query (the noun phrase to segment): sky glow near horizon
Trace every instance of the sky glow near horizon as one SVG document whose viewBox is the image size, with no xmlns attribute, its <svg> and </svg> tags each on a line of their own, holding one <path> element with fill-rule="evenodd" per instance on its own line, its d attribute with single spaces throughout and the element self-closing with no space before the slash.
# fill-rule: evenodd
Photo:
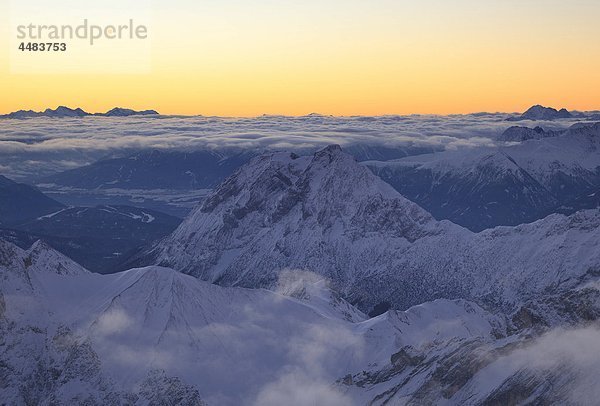
<svg viewBox="0 0 600 406">
<path fill-rule="evenodd" d="M 59 105 L 78 106 L 90 111 L 105 111 L 115 106 L 143 109 L 152 108 L 166 114 L 197 114 L 227 116 L 254 116 L 264 114 L 302 115 L 314 112 L 337 115 L 374 115 L 424 113 L 443 114 L 485 111 L 521 111 L 536 103 L 579 110 L 600 109 L 600 26 L 596 23 L 600 10 L 599 1 L 516 0 L 490 1 L 459 0 L 451 2 L 439 0 L 407 1 L 378 0 L 272 1 L 209 0 L 205 1 L 177 0 L 167 2 L 126 0 L 129 7 L 120 11 L 123 18 L 136 13 L 135 4 L 152 16 L 147 18 L 151 59 L 149 68 L 139 73 L 73 71 L 68 54 L 53 56 L 51 73 L 11 73 L 10 54 L 15 46 L 14 33 L 6 20 L 0 24 L 0 45 L 9 51 L 0 54 L 0 113 L 21 109 L 42 109 Z M 93 19 L 99 3 L 79 1 L 77 17 Z M 123 53 L 110 65 L 125 68 L 139 60 L 136 53 Z M 0 2 L 0 18 L 5 20 L 10 13 L 10 1 Z M 51 4 L 57 9 L 72 7 L 73 0 L 57 0 Z M 89 62 L 96 58 L 99 48 L 89 47 Z M 50 55 L 41 63 L 50 65 Z"/>
</svg>

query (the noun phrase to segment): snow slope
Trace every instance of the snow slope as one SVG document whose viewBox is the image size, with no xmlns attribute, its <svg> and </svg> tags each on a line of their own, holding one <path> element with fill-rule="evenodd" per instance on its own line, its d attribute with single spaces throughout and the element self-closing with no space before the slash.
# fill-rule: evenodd
<svg viewBox="0 0 600 406">
<path fill-rule="evenodd" d="M 287 269 L 304 270 L 318 273 L 331 281 L 333 288 L 364 311 L 370 312 L 376 305 L 387 302 L 400 309 L 440 298 L 454 299 L 463 298 L 509 308 L 522 300 L 572 280 L 579 280 L 600 264 L 600 212 L 594 210 L 570 216 L 554 215 L 534 223 L 513 228 L 498 228 L 476 234 L 446 221 L 438 222 L 420 207 L 406 199 L 335 145 L 307 157 L 278 153 L 265 155 L 252 161 L 227 180 L 192 213 L 173 234 L 161 242 L 139 261 L 170 267 L 220 285 L 270 288 L 276 285 L 279 273 Z"/>
<path fill-rule="evenodd" d="M 161 404 L 160 399 L 178 404 L 281 404 L 282 398 L 292 405 L 302 405 L 314 401 L 328 405 L 356 404 L 356 399 L 334 388 L 334 382 L 355 370 L 383 367 L 390 363 L 390 357 L 400 346 L 409 345 L 424 349 L 433 344 L 475 337 L 490 339 L 493 331 L 503 326 L 500 319 L 465 301 L 436 301 L 402 312 L 390 312 L 371 320 L 335 296 L 317 275 L 287 274 L 276 292 L 215 286 L 167 268 L 147 267 L 110 275 L 89 274 L 45 245 L 38 245 L 27 252 L 2 241 L 0 328 L 2 332 L 0 346 L 0 373 L 4 383 L 0 390 L 3 400 L 9 403 L 68 404 L 87 402 L 91 404 Z"/>
<path fill-rule="evenodd" d="M 385 162 L 370 161 L 365 164 L 402 194 L 428 210 L 438 219 L 448 219 L 476 231 L 500 225 L 514 225 L 534 221 L 557 211 L 559 207 L 596 191 L 600 185 L 600 123 L 577 126 L 541 139 L 532 139 L 516 144 L 487 148 L 465 149 L 411 157 Z"/>
<path fill-rule="evenodd" d="M 282 276 L 275 291 L 228 288 L 210 284 L 171 269 L 153 266 L 109 275 L 91 274 L 43 244 L 37 244 L 27 252 L 0 240 L 0 399 L 8 404 L 199 405 L 327 405 L 439 404 L 462 405 L 548 403 L 592 404 L 597 395 L 593 381 L 600 369 L 599 344 L 600 291 L 597 278 L 564 291 L 562 296 L 545 295 L 536 303 L 524 303 L 518 312 L 494 315 L 466 300 L 438 300 L 417 305 L 405 311 L 389 311 L 370 320 L 339 297 L 320 275 L 289 271 Z"/>
</svg>

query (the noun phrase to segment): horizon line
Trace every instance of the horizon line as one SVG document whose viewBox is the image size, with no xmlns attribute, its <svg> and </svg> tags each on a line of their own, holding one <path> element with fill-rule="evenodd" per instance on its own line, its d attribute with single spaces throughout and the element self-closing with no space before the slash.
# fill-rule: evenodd
<svg viewBox="0 0 600 406">
<path fill-rule="evenodd" d="M 157 112 L 157 114 L 148 114 L 144 116 L 198 117 L 227 118 L 250 118 L 273 117 L 282 117 L 297 118 L 315 116 L 341 118 L 366 117 L 392 117 L 397 116 L 401 117 L 420 116 L 439 116 L 443 117 L 476 115 L 477 114 L 502 115 L 522 114 L 524 112 L 515 111 L 511 112 L 501 111 L 487 111 L 483 110 L 466 113 L 400 113 L 366 114 L 351 114 L 345 115 L 325 114 L 316 112 L 312 112 L 304 114 L 294 114 L 264 113 L 256 115 L 205 115 L 201 113 L 193 114 L 171 113 L 163 113 L 151 108 L 147 108 L 138 110 L 126 107 L 114 107 L 104 111 L 90 112 L 79 106 L 72 108 L 65 105 L 59 105 L 54 109 L 47 107 L 46 109 L 37 111 L 33 109 L 27 109 L 23 108 L 5 113 L 0 113 L 0 117 L 22 111 L 27 112 L 43 113 L 46 110 L 54 110 L 63 107 L 73 110 L 81 109 L 87 115 L 79 117 L 69 117 L 72 118 L 83 118 L 87 116 L 91 116 L 102 117 L 102 115 L 114 109 L 126 109 L 138 112 L 152 110 Z M 581 113 L 599 112 L 600 110 L 572 110 L 564 108 L 570 112 Z M 535 104 L 530 107 L 539 106 L 560 110 L 560 109 L 539 104 Z M 31 119 L 36 117 L 27 117 Z"/>
</svg>

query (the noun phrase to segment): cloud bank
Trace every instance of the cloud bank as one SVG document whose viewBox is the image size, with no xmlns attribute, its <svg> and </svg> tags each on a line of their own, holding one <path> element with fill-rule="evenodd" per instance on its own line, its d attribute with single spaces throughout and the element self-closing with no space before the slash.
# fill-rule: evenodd
<svg viewBox="0 0 600 406">
<path fill-rule="evenodd" d="M 386 146 L 392 148 L 456 149 L 491 144 L 496 137 L 510 125 L 503 114 L 476 114 L 455 116 L 430 116 L 334 117 L 315 115 L 300 117 L 265 116 L 254 118 L 182 117 L 132 117 L 124 118 L 90 117 L 74 119 L 39 118 L 23 120 L 0 120 L 0 156 L 3 174 L 16 179 L 29 179 L 88 164 L 107 157 L 126 156 L 141 150 L 170 150 L 174 151 L 215 150 L 312 150 L 334 142 L 343 146 Z M 566 121 L 561 124 L 553 123 L 554 126 L 572 124 Z"/>
</svg>

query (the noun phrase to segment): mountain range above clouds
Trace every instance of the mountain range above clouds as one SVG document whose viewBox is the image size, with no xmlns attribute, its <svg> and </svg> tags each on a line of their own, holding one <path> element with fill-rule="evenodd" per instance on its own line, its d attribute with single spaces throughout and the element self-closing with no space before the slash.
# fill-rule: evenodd
<svg viewBox="0 0 600 406">
<path fill-rule="evenodd" d="M 160 114 L 154 110 L 146 110 L 138 111 L 126 108 L 116 107 L 104 113 L 89 113 L 80 108 L 73 109 L 65 106 L 60 106 L 55 109 L 48 108 L 44 111 L 20 110 L 3 115 L 0 115 L 0 118 L 11 119 L 20 119 L 40 117 L 59 118 L 72 118 L 92 116 L 115 117 L 140 116 L 150 116 Z"/>
<path fill-rule="evenodd" d="M 506 145 L 439 152 L 383 162 L 373 161 L 364 163 L 399 192 L 432 213 L 438 219 L 448 219 L 474 231 L 478 231 L 500 225 L 515 225 L 535 221 L 557 211 L 565 213 L 568 207 L 574 207 L 568 214 L 584 208 L 592 209 L 597 207 L 593 199 L 583 198 L 596 192 L 600 186 L 600 157 L 597 152 L 600 145 L 600 124 L 581 123 L 564 130 L 544 130 L 540 128 L 510 127 L 500 139 L 511 142 Z"/>
<path fill-rule="evenodd" d="M 533 223 L 511 228 L 497 228 L 475 233 L 447 221 L 437 221 L 427 212 L 404 197 L 337 146 L 330 146 L 310 156 L 281 153 L 267 154 L 254 159 L 231 176 L 200 204 L 171 235 L 132 261 L 129 266 L 154 264 L 173 268 L 207 281 L 227 286 L 272 288 L 277 280 L 278 272 L 283 269 L 300 269 L 313 271 L 332 281 L 332 287 L 367 313 L 383 303 L 402 309 L 436 298 L 462 298 L 510 308 L 521 301 L 550 290 L 560 282 L 564 287 L 585 280 L 599 263 L 600 219 L 598 210 L 583 211 L 572 216 L 554 215 Z M 589 244 L 589 249 L 582 253 L 580 246 Z"/>
<path fill-rule="evenodd" d="M 596 326 L 600 311 L 600 248 L 600 211 L 591 209 L 568 216 L 556 214 L 531 224 L 474 233 L 447 221 L 440 222 L 388 185 L 336 145 L 308 155 L 278 152 L 255 157 L 226 180 L 173 233 L 137 260 L 149 260 L 154 264 L 109 275 L 93 274 L 40 241 L 25 251 L 0 239 L 0 354 L 0 374 L 4 379 L 1 396 L 11 403 L 38 403 L 49 400 L 56 404 L 161 404 L 174 399 L 188 405 L 324 404 L 328 405 L 441 404 L 467 405 L 536 403 L 589 403 L 595 396 L 589 381 L 600 364 L 595 354 L 600 335 Z M 379 308 L 371 317 L 364 313 Z"/>
<path fill-rule="evenodd" d="M 60 106 L 55 109 L 48 108 L 43 111 L 24 110 L 20 110 L 5 114 L 0 116 L 0 118 L 23 118 L 46 117 L 62 118 L 67 117 L 100 116 L 120 116 L 143 115 L 158 115 L 159 113 L 155 110 L 150 109 L 137 111 L 132 109 L 116 107 L 104 113 L 89 113 L 80 108 L 71 108 L 64 106 Z M 549 121 L 563 119 L 575 118 L 598 117 L 598 112 L 591 112 L 588 114 L 584 112 L 571 112 L 564 108 L 558 110 L 554 108 L 540 105 L 534 105 L 520 115 L 508 117 L 506 121 L 522 121 L 526 120 L 535 121 Z M 328 116 L 315 113 L 311 113 L 301 117 L 308 119 L 320 119 L 334 116 Z M 494 113 L 472 113 L 475 115 L 494 115 Z M 268 115 L 263 115 L 263 117 L 268 117 Z"/>
<path fill-rule="evenodd" d="M 284 142 L 291 132 L 305 143 L 319 128 L 322 139 L 380 139 L 403 128 L 407 117 L 337 119 L 315 115 L 299 119 L 274 117 L 233 121 L 202 117 L 172 120 L 117 120 L 126 130 L 110 139 L 116 125 L 105 132 L 100 120 L 77 121 L 77 131 L 91 121 L 87 130 L 116 144 L 131 134 L 155 142 L 162 130 L 191 145 L 204 134 L 211 140 L 224 138 L 223 127 L 237 140 L 249 144 L 269 128 L 282 128 L 278 153 L 263 145 L 242 156 L 212 151 L 135 151 L 105 158 L 80 170 L 66 171 L 51 180 L 65 184 L 52 198 L 74 192 L 69 185 L 120 190 L 166 183 L 180 188 L 207 187 L 184 223 L 147 209 L 111 204 L 43 209 L 11 230 L 0 230 L 0 237 L 21 243 L 22 249 L 0 239 L 0 375 L 2 399 L 14 404 L 166 404 L 174 400 L 188 405 L 345 405 L 434 404 L 465 405 L 514 404 L 593 404 L 597 396 L 593 382 L 600 368 L 598 320 L 600 316 L 600 214 L 598 208 L 598 125 L 574 118 L 545 121 L 535 128 L 520 126 L 507 131 L 506 115 L 481 118 L 427 117 L 422 123 L 432 140 L 445 124 L 443 139 L 465 131 L 465 123 L 471 123 L 469 135 L 493 127 L 494 136 L 484 142 L 456 136 L 453 146 L 441 149 L 425 142 L 409 149 L 388 142 L 302 147 Z M 14 122 L 7 144 L 46 151 L 46 133 L 32 120 Z M 63 254 L 80 261 L 109 256 L 101 274 L 92 273 Z M 150 244 L 123 263 L 115 258 L 135 241 Z M 93 238 L 105 243 L 99 253 L 85 244 Z M 136 203 L 143 204 L 150 192 L 137 189 Z M 31 187 L 27 195 L 44 202 L 46 197 Z M 83 139 L 88 148 L 92 140 L 74 136 L 68 149 Z M 34 241 L 52 234 L 51 245 Z M 7 194 L 19 208 L 18 194 Z M 515 222 L 512 226 L 494 227 L 504 221 Z M 0 186 L 16 183 L 0 179 Z"/>
</svg>

